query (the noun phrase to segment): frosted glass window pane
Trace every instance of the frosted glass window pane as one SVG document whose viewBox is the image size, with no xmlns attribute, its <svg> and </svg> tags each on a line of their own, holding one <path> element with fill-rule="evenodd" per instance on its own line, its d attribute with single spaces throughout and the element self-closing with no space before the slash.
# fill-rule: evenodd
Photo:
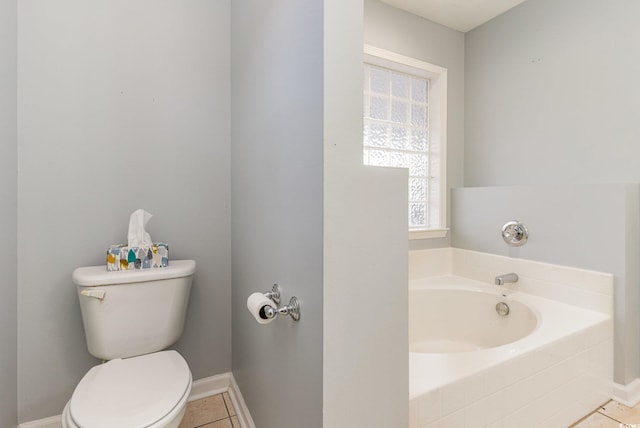
<svg viewBox="0 0 640 428">
<path fill-rule="evenodd" d="M 391 130 L 391 148 L 396 149 L 406 149 L 408 146 L 408 134 L 406 129 L 401 127 L 393 127 Z"/>
<path fill-rule="evenodd" d="M 414 228 L 425 227 L 427 223 L 426 222 L 427 218 L 426 217 L 426 203 L 411 203 L 409 207 L 409 227 Z"/>
<path fill-rule="evenodd" d="M 409 94 L 409 90 L 410 80 L 409 76 L 405 75 L 401 75 L 396 73 L 392 73 L 392 93 L 391 91 L 392 96 L 400 98 L 408 98 Z"/>
<path fill-rule="evenodd" d="M 428 99 L 427 86 L 427 81 L 425 80 L 413 78 L 411 82 L 412 99 L 418 102 L 427 103 Z"/>
<path fill-rule="evenodd" d="M 424 106 L 413 104 L 411 107 L 411 125 L 418 127 L 426 127 L 427 119 L 427 108 Z"/>
<path fill-rule="evenodd" d="M 411 150 L 423 152 L 427 150 L 427 131 L 425 130 L 413 129 L 411 133 Z"/>
<path fill-rule="evenodd" d="M 408 155 L 405 153 L 397 151 L 395 151 L 390 153 L 390 167 L 407 168 L 409 167 Z"/>
<path fill-rule="evenodd" d="M 426 165 L 427 160 L 426 155 L 418 154 L 411 154 L 410 157 L 409 175 L 417 177 L 426 177 L 427 167 L 427 163 Z"/>
<path fill-rule="evenodd" d="M 439 225 L 432 223 L 432 218 L 439 222 L 439 211 L 440 185 L 437 176 L 440 172 L 439 163 L 439 141 L 429 141 L 432 136 L 429 127 L 429 80 L 391 67 L 387 68 L 376 65 L 365 64 L 363 104 L 364 121 L 363 134 L 363 162 L 367 165 L 402 168 L 407 168 L 409 173 L 408 186 L 409 229 L 423 229 Z"/>
<path fill-rule="evenodd" d="M 375 150 L 371 149 L 369 152 L 369 165 L 376 166 L 389 166 L 389 153 L 385 151 L 379 150 Z"/>
<path fill-rule="evenodd" d="M 370 116 L 372 119 L 387 120 L 388 118 L 388 108 L 389 100 L 385 98 L 379 97 L 371 97 L 370 104 Z"/>
<path fill-rule="evenodd" d="M 386 147 L 388 144 L 388 139 L 387 135 L 388 127 L 385 125 L 371 123 L 365 126 L 365 132 L 367 132 L 367 135 L 365 135 L 365 146 L 382 147 Z"/>
<path fill-rule="evenodd" d="M 389 71 L 374 67 L 371 67 L 370 72 L 370 87 L 371 91 L 387 95 L 389 94 L 390 78 L 390 73 Z"/>
<path fill-rule="evenodd" d="M 408 110 L 409 104 L 405 102 L 399 101 L 392 101 L 392 108 L 391 119 L 393 122 L 400 123 L 404 124 L 408 122 Z"/>
<path fill-rule="evenodd" d="M 411 178 L 409 181 L 409 201 L 426 201 L 427 197 L 427 180 L 423 178 Z"/>
</svg>

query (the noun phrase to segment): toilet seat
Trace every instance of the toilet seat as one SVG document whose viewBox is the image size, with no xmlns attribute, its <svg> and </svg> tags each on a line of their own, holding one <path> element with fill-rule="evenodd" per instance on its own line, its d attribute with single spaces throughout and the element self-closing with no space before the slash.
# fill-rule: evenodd
<svg viewBox="0 0 640 428">
<path fill-rule="evenodd" d="M 86 374 L 77 386 L 68 405 L 68 419 L 79 427 L 100 428 L 127 427 L 136 428 L 165 426 L 163 420 L 171 421 L 183 411 L 191 388 L 192 380 L 190 371 L 184 358 L 175 351 L 163 351 L 146 355 L 123 359 L 116 359 L 94 367 Z"/>
</svg>

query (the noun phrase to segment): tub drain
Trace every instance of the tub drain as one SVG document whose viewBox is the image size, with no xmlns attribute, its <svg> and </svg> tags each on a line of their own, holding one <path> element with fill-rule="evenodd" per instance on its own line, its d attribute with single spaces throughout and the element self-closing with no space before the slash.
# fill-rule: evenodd
<svg viewBox="0 0 640 428">
<path fill-rule="evenodd" d="M 509 306 L 504 302 L 500 302 L 496 304 L 495 308 L 498 315 L 502 316 L 506 316 L 509 314 L 510 310 Z"/>
</svg>

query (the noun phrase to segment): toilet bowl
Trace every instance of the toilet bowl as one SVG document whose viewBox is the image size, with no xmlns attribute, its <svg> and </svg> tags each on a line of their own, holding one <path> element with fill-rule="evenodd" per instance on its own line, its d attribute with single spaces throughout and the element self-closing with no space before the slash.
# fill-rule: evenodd
<svg viewBox="0 0 640 428">
<path fill-rule="evenodd" d="M 166 428 L 177 428 L 183 417 L 192 384 L 192 377 L 187 364 L 183 357 L 175 351 L 164 351 L 131 358 L 113 360 L 90 369 L 77 386 L 62 415 L 62 428 L 104 428 L 127 427 Z"/>
<path fill-rule="evenodd" d="M 108 362 L 92 367 L 76 387 L 62 414 L 62 428 L 177 428 L 182 420 L 192 385 L 192 376 L 186 361 L 178 352 L 166 349 L 175 343 L 182 334 L 192 279 L 196 264 L 191 260 L 175 260 L 168 267 L 143 269 L 132 271 L 107 271 L 104 266 L 81 267 L 75 270 L 72 277 L 77 289 L 88 349 L 93 356 Z"/>
</svg>

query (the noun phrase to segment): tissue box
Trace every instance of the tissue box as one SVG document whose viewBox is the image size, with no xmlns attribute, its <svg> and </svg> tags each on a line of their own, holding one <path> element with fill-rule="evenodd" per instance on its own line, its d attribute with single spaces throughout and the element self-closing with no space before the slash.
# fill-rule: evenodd
<svg viewBox="0 0 640 428">
<path fill-rule="evenodd" d="M 129 247 L 124 244 L 110 246 L 107 252 L 107 270 L 112 271 L 142 269 L 167 267 L 169 262 L 168 247 L 167 243 L 154 243 L 150 246 L 136 247 Z"/>
</svg>

